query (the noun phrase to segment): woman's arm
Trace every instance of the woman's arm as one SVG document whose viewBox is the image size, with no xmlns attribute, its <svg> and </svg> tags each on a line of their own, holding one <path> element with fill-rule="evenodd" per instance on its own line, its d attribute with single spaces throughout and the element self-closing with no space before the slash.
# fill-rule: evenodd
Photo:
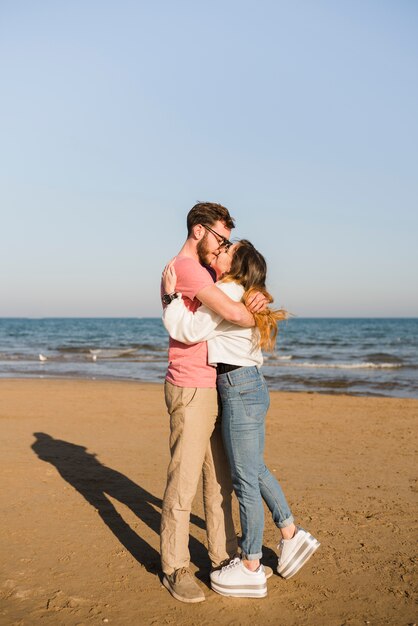
<svg viewBox="0 0 418 626">
<path fill-rule="evenodd" d="M 218 315 L 203 305 L 194 313 L 188 310 L 183 300 L 180 296 L 172 301 L 165 309 L 163 315 L 163 323 L 172 338 L 186 344 L 192 344 L 208 340 L 213 334 L 213 332 L 222 320 L 222 316 Z"/>
<path fill-rule="evenodd" d="M 179 297 L 175 299 L 164 309 L 163 318 L 163 322 L 167 330 L 172 338 L 186 344 L 191 344 L 200 342 L 208 339 L 215 328 L 222 321 L 222 317 L 204 306 L 201 306 L 198 311 L 194 313 L 188 310 L 180 294 Z M 165 293 L 173 293 L 175 289 L 177 278 L 173 259 L 165 266 L 162 276 L 162 282 Z"/>
</svg>

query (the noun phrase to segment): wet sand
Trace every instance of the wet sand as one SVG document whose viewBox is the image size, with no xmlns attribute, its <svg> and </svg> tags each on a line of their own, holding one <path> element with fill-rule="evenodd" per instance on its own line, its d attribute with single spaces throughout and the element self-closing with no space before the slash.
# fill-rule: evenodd
<svg viewBox="0 0 418 626">
<path fill-rule="evenodd" d="M 268 598 L 260 600 L 224 598 L 210 591 L 201 490 L 195 500 L 191 525 L 191 567 L 206 594 L 206 602 L 189 606 L 173 599 L 161 583 L 158 530 L 168 457 L 168 423 L 161 385 L 114 382 L 63 380 L 0 380 L 1 493 L 1 536 L 0 623 L 25 625 L 130 624 L 238 625 L 242 624 L 295 625 L 392 624 L 398 626 L 416 623 L 418 616 L 414 599 L 416 574 L 417 500 L 416 464 L 418 400 L 367 398 L 273 392 L 267 427 L 266 462 L 280 479 L 298 523 L 310 530 L 321 542 L 321 548 L 295 578 L 285 581 L 275 574 L 268 582 Z M 274 568 L 278 531 L 266 513 L 264 562 Z"/>
</svg>

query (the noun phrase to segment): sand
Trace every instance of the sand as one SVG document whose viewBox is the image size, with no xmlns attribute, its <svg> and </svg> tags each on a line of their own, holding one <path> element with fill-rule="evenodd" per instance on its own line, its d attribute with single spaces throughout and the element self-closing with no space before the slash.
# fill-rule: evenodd
<svg viewBox="0 0 418 626">
<path fill-rule="evenodd" d="M 415 459 L 418 400 L 369 398 L 273 392 L 267 427 L 266 461 L 282 483 L 298 523 L 310 530 L 321 542 L 321 548 L 295 578 L 285 581 L 275 574 L 268 582 L 268 597 L 261 600 L 223 598 L 210 590 L 201 490 L 195 500 L 191 525 L 191 567 L 206 594 L 206 602 L 189 606 L 173 599 L 161 583 L 158 529 L 168 456 L 168 423 L 161 385 L 115 382 L 62 380 L 1 380 L 0 385 L 1 465 L 1 537 L 0 624 L 95 624 L 274 625 L 413 624 L 418 619 L 414 596 L 417 494 Z M 264 538 L 264 562 L 274 568 L 278 532 L 267 514 Z"/>
</svg>

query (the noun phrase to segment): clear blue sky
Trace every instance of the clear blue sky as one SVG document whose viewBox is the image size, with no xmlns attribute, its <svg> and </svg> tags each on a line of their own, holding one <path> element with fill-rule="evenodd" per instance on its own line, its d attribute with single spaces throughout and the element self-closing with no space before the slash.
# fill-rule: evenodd
<svg viewBox="0 0 418 626">
<path fill-rule="evenodd" d="M 2 0 L 0 7 L 0 198 L 1 228 L 0 265 L 0 316 L 159 316 L 159 280 L 162 267 L 184 242 L 186 213 L 198 199 L 225 203 L 237 221 L 236 236 L 249 238 L 265 255 L 269 265 L 269 285 L 278 303 L 300 316 L 418 316 L 418 3 L 414 0 L 295 0 L 127 1 Z"/>
</svg>

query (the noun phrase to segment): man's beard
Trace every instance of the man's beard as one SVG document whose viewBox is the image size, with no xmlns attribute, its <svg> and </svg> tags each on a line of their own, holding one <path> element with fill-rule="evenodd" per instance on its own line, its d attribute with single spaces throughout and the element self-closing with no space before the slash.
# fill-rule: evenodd
<svg viewBox="0 0 418 626">
<path fill-rule="evenodd" d="M 204 237 L 197 243 L 197 252 L 200 263 L 210 265 L 215 255 L 208 250 L 207 243 L 207 239 L 208 233 L 206 233 Z"/>
</svg>

